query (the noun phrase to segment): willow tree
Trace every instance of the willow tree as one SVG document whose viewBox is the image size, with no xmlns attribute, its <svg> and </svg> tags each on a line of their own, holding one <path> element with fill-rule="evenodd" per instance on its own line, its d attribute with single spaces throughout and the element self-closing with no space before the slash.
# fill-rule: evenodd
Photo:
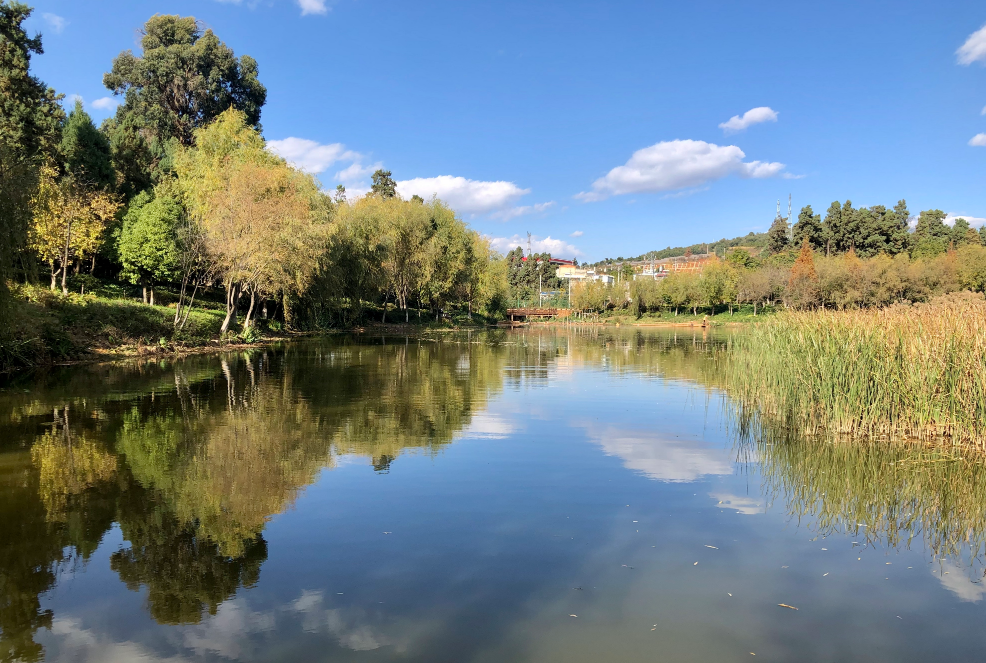
<svg viewBox="0 0 986 663">
<path fill-rule="evenodd" d="M 190 214 L 201 230 L 206 249 L 225 285 L 227 314 L 221 328 L 225 333 L 236 319 L 238 303 L 244 294 L 250 294 L 250 304 L 244 326 L 249 328 L 257 296 L 285 295 L 303 290 L 314 273 L 327 229 L 330 202 L 320 192 L 313 178 L 289 166 L 284 160 L 268 151 L 258 131 L 250 125 L 245 113 L 230 108 L 212 124 L 196 131 L 194 147 L 181 150 L 175 160 L 178 181 Z"/>
</svg>

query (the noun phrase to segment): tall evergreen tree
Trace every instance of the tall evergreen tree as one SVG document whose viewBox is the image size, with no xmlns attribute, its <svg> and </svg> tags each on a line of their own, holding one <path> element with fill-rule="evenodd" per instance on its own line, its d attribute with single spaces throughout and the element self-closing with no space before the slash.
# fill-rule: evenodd
<svg viewBox="0 0 986 663">
<path fill-rule="evenodd" d="M 833 201 L 827 211 L 823 224 L 823 228 L 826 244 L 826 254 L 830 254 L 836 252 L 843 233 L 842 226 L 842 211 L 841 204 L 837 201 Z"/>
<path fill-rule="evenodd" d="M 779 253 L 788 248 L 789 244 L 789 235 L 788 237 L 789 227 L 787 221 L 778 215 L 768 231 L 768 236 L 767 249 L 769 253 L 774 254 Z"/>
<path fill-rule="evenodd" d="M 104 190 L 113 188 L 116 179 L 112 164 L 110 143 L 106 136 L 99 131 L 83 108 L 81 101 L 76 101 L 73 111 L 69 114 L 62 131 L 62 136 L 59 148 L 66 174 L 85 186 Z"/>
<path fill-rule="evenodd" d="M 372 184 L 371 189 L 373 194 L 378 195 L 385 199 L 397 197 L 396 183 L 392 177 L 391 171 L 386 171 L 379 169 L 372 174 Z"/>
<path fill-rule="evenodd" d="M 806 240 L 813 249 L 820 250 L 825 250 L 825 238 L 820 215 L 814 214 L 811 205 L 804 206 L 799 214 L 798 219 L 793 228 L 793 244 L 799 246 Z"/>
<path fill-rule="evenodd" d="M 59 128 L 65 114 L 59 103 L 61 97 L 30 73 L 31 55 L 44 53 L 40 34 L 30 38 L 22 26 L 33 10 L 22 3 L 0 0 L 0 329 L 5 326 L 8 297 L 6 283 L 13 271 L 15 256 L 22 255 L 31 216 L 30 199 L 36 187 L 39 169 L 44 160 L 54 156 L 59 138 Z"/>
<path fill-rule="evenodd" d="M 923 210 L 919 215 L 918 221 L 914 233 L 912 254 L 917 257 L 927 257 L 937 255 L 947 250 L 951 238 L 950 235 L 951 229 L 943 223 L 947 215 L 942 210 Z"/>
<path fill-rule="evenodd" d="M 243 112 L 249 125 L 259 130 L 261 109 L 266 99 L 266 88 L 259 82 L 257 62 L 248 55 L 239 57 L 210 30 L 203 30 L 195 18 L 172 15 L 154 15 L 143 26 L 140 56 L 127 49 L 114 59 L 111 71 L 104 75 L 103 84 L 117 95 L 123 95 L 124 103 L 118 107 L 116 116 L 104 126 L 111 138 L 117 167 L 125 176 L 124 195 L 132 195 L 155 181 L 158 165 L 168 166 L 175 147 L 168 145 L 173 141 L 185 146 L 193 146 L 195 130 L 208 124 L 226 110 L 232 108 Z"/>
</svg>

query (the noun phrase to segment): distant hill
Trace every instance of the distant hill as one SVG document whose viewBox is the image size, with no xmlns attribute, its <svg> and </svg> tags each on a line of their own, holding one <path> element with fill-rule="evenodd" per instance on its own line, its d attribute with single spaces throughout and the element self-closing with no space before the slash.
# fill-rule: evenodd
<svg viewBox="0 0 986 663">
<path fill-rule="evenodd" d="M 757 233 L 751 232 L 746 235 L 730 239 L 724 238 L 714 242 L 694 244 L 690 246 L 676 247 L 668 247 L 664 249 L 651 251 L 635 257 L 606 258 L 593 264 L 593 266 L 631 261 L 631 262 L 653 260 L 684 256 L 688 253 L 695 254 L 716 253 L 721 255 L 728 249 L 738 247 L 752 247 L 758 249 L 764 248 L 767 243 L 767 233 Z"/>
</svg>

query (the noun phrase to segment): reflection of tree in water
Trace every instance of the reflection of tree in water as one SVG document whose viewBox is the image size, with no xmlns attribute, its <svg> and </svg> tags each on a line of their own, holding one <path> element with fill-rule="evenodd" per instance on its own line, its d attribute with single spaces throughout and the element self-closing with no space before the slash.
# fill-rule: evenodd
<svg viewBox="0 0 986 663">
<path fill-rule="evenodd" d="M 53 616 L 51 610 L 41 610 L 40 596 L 55 586 L 60 568 L 66 565 L 85 564 L 112 523 L 115 509 L 115 485 L 105 483 L 97 487 L 78 484 L 78 492 L 70 495 L 49 477 L 42 477 L 28 452 L 14 452 L 0 455 L 0 593 L 0 661 L 37 661 L 43 657 L 43 649 L 33 638 L 38 628 L 50 628 Z M 58 505 L 55 513 L 48 512 L 52 494 L 60 494 L 54 501 Z"/>
<path fill-rule="evenodd" d="M 788 430 L 739 411 L 737 429 L 743 450 L 754 452 L 762 468 L 766 492 L 775 500 L 783 500 L 789 513 L 798 518 L 810 517 L 820 534 L 849 533 L 864 544 L 908 547 L 915 540 L 922 541 L 934 558 L 969 564 L 982 571 L 986 549 L 986 467 L 982 453 L 957 447 L 931 447 L 923 443 L 888 443 L 819 436 L 813 437 L 791 434 Z"/>
<path fill-rule="evenodd" d="M 289 346 L 287 352 L 268 351 L 257 354 L 123 367 L 126 379 L 106 374 L 105 366 L 67 375 L 69 385 L 84 386 L 85 397 L 62 384 L 1 395 L 7 417 L 0 422 L 0 447 L 7 450 L 0 459 L 0 660 L 38 660 L 44 652 L 34 639 L 36 629 L 51 626 L 52 613 L 41 609 L 40 596 L 55 586 L 60 565 L 86 562 L 115 520 L 127 543 L 111 556 L 111 566 L 130 589 L 147 588 L 149 613 L 163 623 L 195 623 L 242 587 L 256 583 L 267 552 L 261 533 L 270 517 L 283 511 L 340 454 L 366 455 L 378 471 L 386 471 L 409 448 L 433 453 L 469 424 L 472 414 L 500 389 L 506 354 L 499 348 L 465 342 L 438 343 L 404 340 L 378 344 L 345 340 Z"/>
<path fill-rule="evenodd" d="M 259 535 L 243 544 L 235 557 L 224 555 L 218 544 L 198 534 L 195 526 L 182 522 L 159 503 L 155 496 L 135 484 L 120 499 L 118 518 L 123 535 L 130 545 L 112 554 L 110 564 L 130 590 L 138 591 L 141 585 L 148 587 L 147 602 L 149 612 L 158 622 L 167 624 L 198 623 L 205 610 L 214 615 L 222 602 L 232 597 L 240 587 L 251 587 L 257 582 L 262 564 L 267 558 L 267 544 Z"/>
</svg>

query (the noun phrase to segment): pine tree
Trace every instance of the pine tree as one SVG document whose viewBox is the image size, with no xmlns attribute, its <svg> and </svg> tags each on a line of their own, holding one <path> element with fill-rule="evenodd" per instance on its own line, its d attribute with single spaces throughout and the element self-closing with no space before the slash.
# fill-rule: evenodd
<svg viewBox="0 0 986 663">
<path fill-rule="evenodd" d="M 787 221 L 782 217 L 778 216 L 772 224 L 768 232 L 767 249 L 769 253 L 774 254 L 779 253 L 788 248 L 789 244 L 788 232 L 789 228 Z"/>
<path fill-rule="evenodd" d="M 814 214 L 811 205 L 803 207 L 793 228 L 793 244 L 798 245 L 807 240 L 814 249 L 820 250 L 824 250 L 825 246 L 825 239 L 820 215 Z"/>
</svg>

